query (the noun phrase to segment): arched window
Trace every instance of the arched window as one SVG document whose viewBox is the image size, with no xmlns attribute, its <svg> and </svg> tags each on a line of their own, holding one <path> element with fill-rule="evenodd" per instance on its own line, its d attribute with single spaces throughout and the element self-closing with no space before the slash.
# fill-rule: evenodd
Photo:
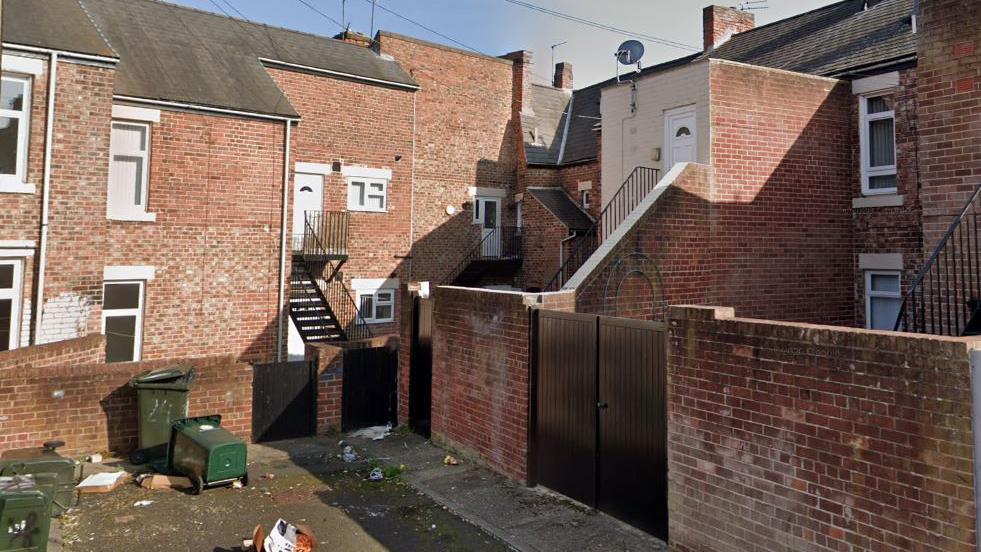
<svg viewBox="0 0 981 552">
<path fill-rule="evenodd" d="M 308 186 L 304 186 L 300 188 L 300 192 L 313 192 L 312 188 Z"/>
<path fill-rule="evenodd" d="M 691 132 L 689 128 L 685 126 L 683 126 L 678 129 L 676 133 L 676 137 L 689 136 L 691 136 Z"/>
</svg>

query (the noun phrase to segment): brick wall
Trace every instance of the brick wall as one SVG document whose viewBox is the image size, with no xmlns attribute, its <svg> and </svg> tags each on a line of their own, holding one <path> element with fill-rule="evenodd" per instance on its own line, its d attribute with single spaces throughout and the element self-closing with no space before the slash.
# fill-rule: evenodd
<svg viewBox="0 0 981 552">
<path fill-rule="evenodd" d="M 974 550 L 975 535 L 969 351 L 981 345 L 975 341 L 735 318 L 732 309 L 672 307 L 669 319 L 670 348 L 668 370 L 670 538 L 673 549 L 681 551 L 870 550 Z"/>
<path fill-rule="evenodd" d="M 196 375 L 189 398 L 190 416 L 222 414 L 222 426 L 242 439 L 251 440 L 252 368 L 227 356 L 153 362 L 102 364 L 89 362 L 100 356 L 103 347 L 102 336 L 91 336 L 70 341 L 5 353 L 6 358 L 0 357 L 0 452 L 11 448 L 35 447 L 48 440 L 59 439 L 66 441 L 65 453 L 71 455 L 99 452 L 127 453 L 137 445 L 137 404 L 135 391 L 127 386 L 130 378 L 144 371 L 178 364 L 195 369 Z"/>
<path fill-rule="evenodd" d="M 522 200 L 522 243 L 523 251 L 521 279 L 525 288 L 535 288 L 542 289 L 551 279 L 560 267 L 561 241 L 569 237 L 570 230 L 563 224 L 540 202 L 530 194 L 526 193 Z"/>
<path fill-rule="evenodd" d="M 918 107 L 920 175 L 924 230 L 924 254 L 929 256 L 952 220 L 969 196 L 981 182 L 981 141 L 977 140 L 981 121 L 981 111 L 977 108 L 981 92 L 981 41 L 976 24 L 981 18 L 981 4 L 972 0 L 923 0 L 922 15 L 918 19 Z"/>
<path fill-rule="evenodd" d="M 316 435 L 326 435 L 341 429 L 343 375 L 343 348 L 332 345 L 320 343 L 308 343 L 306 347 L 306 358 L 315 362 L 317 369 L 317 398 Z"/>
</svg>

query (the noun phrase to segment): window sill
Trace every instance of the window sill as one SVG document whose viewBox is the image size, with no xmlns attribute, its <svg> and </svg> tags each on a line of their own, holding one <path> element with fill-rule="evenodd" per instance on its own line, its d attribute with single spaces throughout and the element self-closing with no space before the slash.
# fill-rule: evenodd
<svg viewBox="0 0 981 552">
<path fill-rule="evenodd" d="M 143 213 L 121 214 L 107 214 L 107 220 L 117 221 L 140 222 L 156 222 L 156 213 Z"/>
<path fill-rule="evenodd" d="M 390 319 L 388 320 L 365 320 L 365 323 L 369 325 L 390 324 L 394 322 L 394 319 Z"/>
<path fill-rule="evenodd" d="M 875 195 L 853 198 L 852 205 L 854 209 L 893 207 L 903 206 L 905 197 L 899 194 L 891 193 L 889 194 Z"/>
<path fill-rule="evenodd" d="M 0 193 L 29 194 L 36 194 L 36 186 L 32 184 L 28 184 L 12 180 L 8 181 L 4 180 L 0 180 Z"/>
<path fill-rule="evenodd" d="M 388 212 L 387 209 L 377 210 L 379 209 L 355 208 L 349 207 L 348 210 L 349 212 L 366 213 L 375 213 L 384 214 Z"/>
</svg>

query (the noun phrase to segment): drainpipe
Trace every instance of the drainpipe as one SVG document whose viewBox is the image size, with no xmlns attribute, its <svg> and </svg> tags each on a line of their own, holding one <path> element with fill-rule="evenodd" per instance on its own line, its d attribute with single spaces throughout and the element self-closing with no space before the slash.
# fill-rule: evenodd
<svg viewBox="0 0 981 552">
<path fill-rule="evenodd" d="M 283 362 L 283 338 L 285 310 L 284 306 L 286 275 L 287 222 L 289 191 L 289 175 L 291 128 L 291 121 L 285 121 L 285 136 L 284 159 L 283 187 L 281 225 L 280 262 L 280 275 L 278 295 L 278 305 L 279 309 L 277 339 L 277 362 Z"/>
<path fill-rule="evenodd" d="M 48 235 L 52 148 L 56 89 L 57 79 L 57 67 L 59 56 L 58 52 L 51 52 L 50 59 L 45 138 L 43 181 L 39 254 L 39 264 L 37 278 L 37 288 L 34 315 L 34 345 L 40 344 L 41 339 L 42 320 L 44 301 L 44 292 Z"/>
</svg>

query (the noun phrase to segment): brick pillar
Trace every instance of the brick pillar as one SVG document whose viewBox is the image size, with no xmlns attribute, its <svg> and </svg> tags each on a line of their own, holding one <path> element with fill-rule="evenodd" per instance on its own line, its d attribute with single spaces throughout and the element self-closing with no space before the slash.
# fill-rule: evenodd
<svg viewBox="0 0 981 552">
<path fill-rule="evenodd" d="M 513 101 L 516 109 L 525 114 L 533 114 L 532 103 L 532 85 L 533 57 L 531 51 L 515 51 L 500 57 L 513 61 Z"/>
<path fill-rule="evenodd" d="M 703 9 L 703 43 L 705 51 L 711 51 L 727 41 L 735 34 L 750 30 L 755 27 L 755 16 L 751 13 L 740 10 L 736 8 L 711 5 Z"/>
<path fill-rule="evenodd" d="M 554 70 L 553 85 L 555 88 L 568 89 L 573 89 L 573 75 L 571 63 L 564 62 L 556 63 Z"/>
</svg>

